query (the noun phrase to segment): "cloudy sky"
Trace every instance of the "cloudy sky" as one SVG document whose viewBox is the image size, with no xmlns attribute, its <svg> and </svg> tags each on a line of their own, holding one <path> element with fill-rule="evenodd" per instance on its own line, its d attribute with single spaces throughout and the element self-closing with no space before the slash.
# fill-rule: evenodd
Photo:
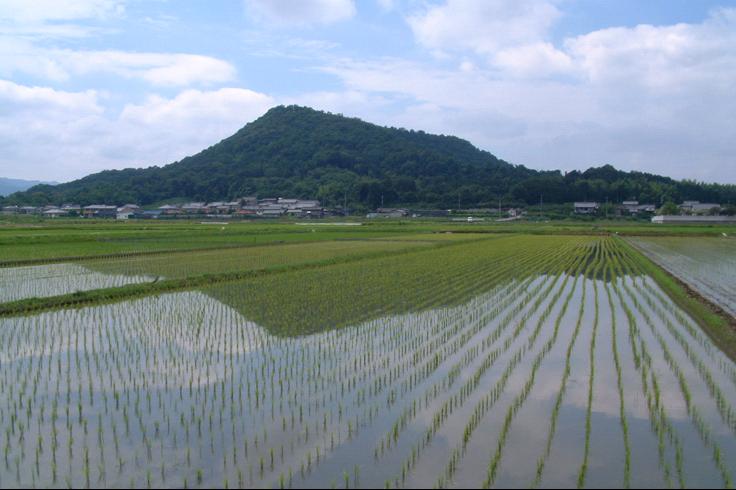
<svg viewBox="0 0 736 490">
<path fill-rule="evenodd" d="M 736 2 L 729 0 L 597 0 L 239 0 L 212 2 L 177 0 L 0 0 L 0 176 L 65 181 L 104 169 L 164 165 L 212 145 L 275 105 L 296 103 L 390 125 L 460 136 L 504 159 L 536 168 L 568 170 L 609 163 L 626 170 L 643 170 L 697 180 L 736 183 Z"/>
</svg>

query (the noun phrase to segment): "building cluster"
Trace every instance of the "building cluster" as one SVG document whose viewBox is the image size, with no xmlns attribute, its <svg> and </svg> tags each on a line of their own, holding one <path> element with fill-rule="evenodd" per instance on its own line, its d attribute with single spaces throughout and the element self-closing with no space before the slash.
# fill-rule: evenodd
<svg viewBox="0 0 736 490">
<path fill-rule="evenodd" d="M 684 201 L 679 207 L 681 215 L 711 215 L 716 216 L 720 214 L 723 208 L 720 204 L 710 203 L 702 203 L 698 201 Z"/>
<path fill-rule="evenodd" d="M 663 224 L 701 224 L 705 225 L 726 224 L 736 224 L 736 218 L 732 216 L 723 215 L 726 210 L 722 205 L 714 203 L 702 203 L 698 201 L 686 201 L 678 206 L 679 210 L 679 214 L 673 214 L 657 216 L 652 219 L 652 223 Z"/>
<path fill-rule="evenodd" d="M 322 218 L 329 214 L 328 210 L 322 207 L 318 200 L 307 200 L 288 198 L 272 198 L 258 199 L 254 197 L 246 197 L 235 201 L 227 202 L 194 202 L 181 205 L 170 204 L 159 207 L 158 210 L 150 211 L 148 214 L 168 217 L 187 216 L 223 216 L 247 218 L 278 218 L 284 216 L 296 218 Z"/>
<path fill-rule="evenodd" d="M 656 211 L 656 206 L 653 204 L 642 204 L 637 201 L 625 201 L 615 206 L 615 213 L 619 216 L 634 216 L 654 214 Z M 576 202 L 574 205 L 574 213 L 580 215 L 596 215 L 600 213 L 602 206 L 596 202 Z"/>
<path fill-rule="evenodd" d="M 75 217 L 121 219 L 139 219 L 193 217 L 210 217 L 275 218 L 286 216 L 297 218 L 321 218 L 330 214 L 328 210 L 322 208 L 318 200 L 309 200 L 277 198 L 259 199 L 252 197 L 247 197 L 230 202 L 195 202 L 184 204 L 167 204 L 152 210 L 145 210 L 134 204 L 119 206 L 96 204 L 86 206 L 72 205 L 36 207 L 27 206 L 23 207 L 9 206 L 2 208 L 4 214 L 38 215 L 51 218 L 60 217 Z"/>
</svg>

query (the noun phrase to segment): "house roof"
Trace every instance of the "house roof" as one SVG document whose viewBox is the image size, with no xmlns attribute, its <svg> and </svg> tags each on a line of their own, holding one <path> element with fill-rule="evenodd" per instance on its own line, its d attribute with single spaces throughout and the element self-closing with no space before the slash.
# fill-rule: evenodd
<svg viewBox="0 0 736 490">
<path fill-rule="evenodd" d="M 103 205 L 90 205 L 83 208 L 86 210 L 117 210 L 117 206 Z"/>
</svg>

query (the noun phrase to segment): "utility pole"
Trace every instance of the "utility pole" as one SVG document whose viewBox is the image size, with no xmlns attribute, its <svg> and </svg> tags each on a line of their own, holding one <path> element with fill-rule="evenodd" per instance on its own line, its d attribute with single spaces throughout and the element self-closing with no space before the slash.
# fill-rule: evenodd
<svg viewBox="0 0 736 490">
<path fill-rule="evenodd" d="M 540 221 L 542 218 L 543 198 L 543 194 L 541 194 L 540 197 L 540 206 L 539 213 Z"/>
<path fill-rule="evenodd" d="M 461 205 L 461 193 L 462 192 L 458 191 L 458 204 L 457 208 L 459 212 L 460 211 Z"/>
<path fill-rule="evenodd" d="M 346 216 L 348 215 L 347 210 L 347 190 L 345 190 L 344 193 L 344 216 Z"/>
</svg>

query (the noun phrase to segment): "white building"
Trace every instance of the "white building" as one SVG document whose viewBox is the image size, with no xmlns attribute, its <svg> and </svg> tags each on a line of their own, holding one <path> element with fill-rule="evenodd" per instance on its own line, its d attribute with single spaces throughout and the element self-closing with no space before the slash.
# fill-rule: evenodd
<svg viewBox="0 0 736 490">
<path fill-rule="evenodd" d="M 652 219 L 652 223 L 659 224 L 702 224 L 706 225 L 723 224 L 729 225 L 732 224 L 736 224 L 736 217 L 724 216 L 676 216 L 673 215 L 669 216 L 656 216 Z"/>
</svg>

